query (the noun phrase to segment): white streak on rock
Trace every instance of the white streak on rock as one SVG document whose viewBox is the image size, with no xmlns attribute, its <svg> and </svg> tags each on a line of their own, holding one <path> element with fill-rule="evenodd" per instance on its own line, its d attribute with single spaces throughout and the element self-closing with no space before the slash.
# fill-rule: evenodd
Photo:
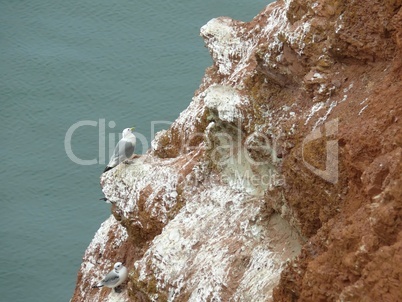
<svg viewBox="0 0 402 302">
<path fill-rule="evenodd" d="M 311 109 L 309 115 L 308 115 L 304 124 L 304 125 L 308 125 L 307 124 L 309 121 L 314 115 L 314 114 L 323 108 L 325 104 L 323 103 L 325 102 L 321 102 L 314 104 Z"/>
<path fill-rule="evenodd" d="M 212 86 L 205 91 L 205 99 L 204 99 L 206 107 L 212 110 L 216 110 L 220 119 L 227 122 L 233 122 L 240 117 L 240 113 L 238 107 L 241 103 L 241 99 L 239 95 L 234 88 L 228 86 L 224 86 L 216 85 Z"/>
<path fill-rule="evenodd" d="M 358 115 L 360 116 L 363 112 L 368 106 L 368 104 L 366 105 L 359 111 Z"/>
<path fill-rule="evenodd" d="M 313 128 L 313 130 L 318 126 L 325 122 L 327 119 L 332 110 L 337 106 L 338 102 L 336 101 L 332 101 L 327 111 L 324 116 L 320 117 L 315 124 Z"/>
</svg>

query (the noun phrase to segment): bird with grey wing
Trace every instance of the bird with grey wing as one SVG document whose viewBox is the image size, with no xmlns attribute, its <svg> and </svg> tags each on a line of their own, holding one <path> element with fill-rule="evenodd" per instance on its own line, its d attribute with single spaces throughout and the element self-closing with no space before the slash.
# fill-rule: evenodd
<svg viewBox="0 0 402 302">
<path fill-rule="evenodd" d="M 127 128 L 123 130 L 122 134 L 122 138 L 117 144 L 115 148 L 108 164 L 103 172 L 104 173 L 112 169 L 118 165 L 120 163 L 126 160 L 126 159 L 130 159 L 133 156 L 136 143 L 136 138 L 134 134 L 133 135 L 134 127 L 131 128 Z"/>
<path fill-rule="evenodd" d="M 114 269 L 107 274 L 102 281 L 101 281 L 96 285 L 91 287 L 93 288 L 97 288 L 105 286 L 106 287 L 112 288 L 117 292 L 121 292 L 118 290 L 118 286 L 123 283 L 126 279 L 128 274 L 127 268 L 121 262 L 118 262 L 114 264 Z"/>
</svg>

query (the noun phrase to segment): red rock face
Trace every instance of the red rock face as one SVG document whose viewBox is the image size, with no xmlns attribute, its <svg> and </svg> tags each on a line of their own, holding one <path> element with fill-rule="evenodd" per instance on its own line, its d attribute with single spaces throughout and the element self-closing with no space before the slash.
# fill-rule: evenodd
<svg viewBox="0 0 402 302">
<path fill-rule="evenodd" d="M 402 1 L 312 1 L 289 0 L 268 5 L 250 24 L 226 18 L 213 19 L 200 30 L 214 61 L 189 106 L 168 130 L 159 133 L 152 144 L 152 150 L 127 165 L 121 165 L 102 177 L 101 182 L 106 197 L 113 202 L 113 216 L 100 229 L 85 254 L 72 301 L 367 301 L 402 301 L 402 143 L 402 8 Z M 125 260 L 130 272 L 129 279 L 121 294 L 90 288 L 117 261 Z"/>
</svg>

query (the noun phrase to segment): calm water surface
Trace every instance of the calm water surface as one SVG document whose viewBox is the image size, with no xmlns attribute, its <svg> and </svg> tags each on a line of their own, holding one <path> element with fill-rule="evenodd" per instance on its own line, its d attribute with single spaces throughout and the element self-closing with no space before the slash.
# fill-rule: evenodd
<svg viewBox="0 0 402 302">
<path fill-rule="evenodd" d="M 110 206 L 98 200 L 102 195 L 99 185 L 99 176 L 104 167 L 103 153 L 108 158 L 108 139 L 103 150 L 99 150 L 99 126 L 103 126 L 107 137 L 115 137 L 125 127 L 134 126 L 149 144 L 152 134 L 152 121 L 173 121 L 188 105 L 201 80 L 204 71 L 212 62 L 199 34 L 199 28 L 212 18 L 223 15 L 246 21 L 251 20 L 269 1 L 206 0 L 202 1 L 112 1 L 108 0 L 92 1 L 45 1 L 0 0 L 0 98 L 1 144 L 0 197 L 1 201 L 0 222 L 0 301 L 36 301 L 40 302 L 69 301 L 74 289 L 77 271 L 85 250 L 99 226 L 110 214 Z M 74 155 L 83 160 L 101 161 L 101 164 L 79 165 L 70 160 L 65 151 L 64 141 L 66 133 L 71 126 L 80 121 L 94 124 L 78 128 L 73 134 L 71 144 Z M 148 147 L 139 145 L 137 152 L 144 152 Z M 168 125 L 157 125 L 158 130 Z"/>
</svg>

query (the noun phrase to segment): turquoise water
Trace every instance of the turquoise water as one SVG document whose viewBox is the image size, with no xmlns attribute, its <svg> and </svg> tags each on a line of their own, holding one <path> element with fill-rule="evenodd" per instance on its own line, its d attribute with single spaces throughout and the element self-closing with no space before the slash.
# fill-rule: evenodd
<svg viewBox="0 0 402 302">
<path fill-rule="evenodd" d="M 126 0 L 116 1 L 45 1 L 0 0 L 0 98 L 1 144 L 0 197 L 1 201 L 0 224 L 0 301 L 69 301 L 75 286 L 77 272 L 84 252 L 99 226 L 110 214 L 110 205 L 98 200 L 102 195 L 99 185 L 99 177 L 108 158 L 109 137 L 114 139 L 126 127 L 136 126 L 136 131 L 143 139 L 144 144 L 137 147 L 137 153 L 145 152 L 153 135 L 152 125 L 157 121 L 173 121 L 188 105 L 206 69 L 212 62 L 199 34 L 199 28 L 212 18 L 223 15 L 246 21 L 250 20 L 269 2 L 259 1 L 154 1 L 147 3 Z M 96 162 L 91 165 L 80 165 L 70 159 L 65 150 L 65 136 L 71 126 L 85 123 L 72 134 L 71 145 L 73 155 L 80 160 Z M 105 144 L 99 148 L 99 132 L 106 134 Z M 167 128 L 167 124 L 156 123 L 156 130 Z"/>
</svg>

